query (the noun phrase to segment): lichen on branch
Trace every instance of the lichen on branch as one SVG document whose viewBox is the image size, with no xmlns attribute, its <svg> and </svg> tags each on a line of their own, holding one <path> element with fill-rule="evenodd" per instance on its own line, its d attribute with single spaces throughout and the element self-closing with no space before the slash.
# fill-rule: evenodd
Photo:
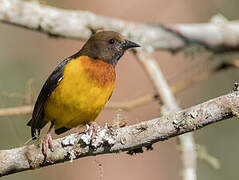
<svg viewBox="0 0 239 180">
<path fill-rule="evenodd" d="M 235 112 L 239 112 L 239 92 L 237 91 L 211 100 L 190 108 L 176 112 L 172 112 L 167 115 L 137 124 L 116 129 L 113 128 L 106 125 L 97 132 L 96 136 L 92 139 L 84 133 L 76 133 L 53 141 L 55 149 L 54 152 L 49 152 L 47 159 L 44 159 L 40 145 L 30 145 L 8 150 L 0 150 L 0 176 L 4 176 L 9 174 L 16 173 L 21 171 L 30 170 L 47 166 L 88 156 L 93 156 L 103 154 L 130 151 L 144 147 L 147 149 L 153 144 L 159 141 L 163 141 L 176 136 L 192 131 L 194 131 L 207 125 L 233 117 Z M 175 124 L 175 122 L 180 122 L 180 124 Z"/>
</svg>

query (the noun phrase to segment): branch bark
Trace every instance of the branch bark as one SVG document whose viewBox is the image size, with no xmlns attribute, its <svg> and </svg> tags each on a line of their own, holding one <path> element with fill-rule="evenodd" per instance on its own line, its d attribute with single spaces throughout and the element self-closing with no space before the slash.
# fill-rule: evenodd
<svg viewBox="0 0 239 180">
<path fill-rule="evenodd" d="M 145 47 L 152 48 L 156 50 L 166 50 L 177 51 L 191 44 L 199 44 L 216 53 L 222 53 L 230 51 L 239 51 L 239 31 L 236 30 L 239 28 L 239 22 L 237 21 L 221 23 L 187 24 L 176 24 L 167 26 L 158 24 L 147 24 L 131 22 L 95 14 L 88 11 L 64 10 L 41 4 L 36 1 L 6 0 L 0 0 L 0 21 L 10 24 L 12 24 L 33 30 L 45 33 L 51 36 L 72 38 L 77 39 L 84 40 L 88 39 L 91 34 L 91 30 L 104 29 L 111 29 L 122 33 L 128 38 L 140 43 Z"/>
<path fill-rule="evenodd" d="M 10 174 L 38 168 L 88 156 L 93 156 L 102 154 L 113 153 L 128 151 L 150 145 L 159 141 L 163 141 L 175 136 L 177 136 L 192 131 L 196 130 L 210 124 L 218 122 L 238 115 L 239 109 L 239 92 L 237 91 L 230 94 L 213 99 L 193 107 L 177 112 L 172 112 L 162 117 L 130 126 L 123 127 L 115 130 L 106 126 L 99 131 L 93 139 L 88 135 L 80 133 L 72 134 L 63 138 L 57 139 L 53 141 L 55 149 L 54 152 L 49 152 L 48 158 L 44 160 L 44 157 L 41 152 L 39 145 L 35 145 L 25 146 L 13 149 L 0 151 L 0 176 L 4 176 Z M 180 125 L 176 123 L 180 121 Z"/>
<path fill-rule="evenodd" d="M 166 107 L 167 111 L 163 111 L 162 114 L 165 115 L 169 113 L 167 112 L 172 112 L 181 110 L 181 109 L 178 105 L 176 100 L 168 84 L 161 71 L 159 66 L 156 61 L 151 54 L 146 51 L 139 50 L 136 55 L 145 69 L 147 73 L 159 95 L 163 103 Z M 182 149 L 182 153 L 183 173 L 183 180 L 195 180 L 197 179 L 196 170 L 197 158 L 195 144 L 193 136 L 190 132 L 187 134 L 179 137 Z M 180 125 L 180 122 L 175 122 L 176 124 L 179 123 Z"/>
</svg>

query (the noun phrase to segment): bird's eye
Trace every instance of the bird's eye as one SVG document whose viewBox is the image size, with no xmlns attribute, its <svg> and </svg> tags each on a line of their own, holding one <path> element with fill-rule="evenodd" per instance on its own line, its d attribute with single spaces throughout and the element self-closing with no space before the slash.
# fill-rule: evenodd
<svg viewBox="0 0 239 180">
<path fill-rule="evenodd" d="M 114 40 L 113 38 L 109 40 L 110 45 L 111 44 L 114 44 L 115 42 L 115 38 Z"/>
</svg>

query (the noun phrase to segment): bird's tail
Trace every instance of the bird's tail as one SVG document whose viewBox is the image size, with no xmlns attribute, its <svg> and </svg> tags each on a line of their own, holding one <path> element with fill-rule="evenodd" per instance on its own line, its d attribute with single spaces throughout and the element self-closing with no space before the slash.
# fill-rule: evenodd
<svg viewBox="0 0 239 180">
<path fill-rule="evenodd" d="M 27 124 L 27 126 L 31 126 L 32 124 L 32 119 L 30 119 L 30 120 Z"/>
<path fill-rule="evenodd" d="M 26 125 L 31 127 L 31 136 L 32 136 L 31 140 L 35 140 L 37 138 L 35 132 L 35 130 L 32 126 L 32 119 L 29 119 L 31 120 L 27 123 L 28 124 Z"/>
</svg>

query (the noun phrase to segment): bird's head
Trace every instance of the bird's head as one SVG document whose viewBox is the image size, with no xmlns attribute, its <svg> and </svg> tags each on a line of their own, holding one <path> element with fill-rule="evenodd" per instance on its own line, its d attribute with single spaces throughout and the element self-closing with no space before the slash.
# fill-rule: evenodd
<svg viewBox="0 0 239 180">
<path fill-rule="evenodd" d="M 117 62 L 127 49 L 128 49 L 136 47 L 140 47 L 139 45 L 133 42 L 128 40 L 123 36 L 119 33 L 112 31 L 102 31 L 92 35 L 88 41 L 86 42 L 81 51 L 80 50 L 81 55 L 86 55 L 94 59 L 100 59 L 114 66 L 116 66 Z"/>
</svg>

